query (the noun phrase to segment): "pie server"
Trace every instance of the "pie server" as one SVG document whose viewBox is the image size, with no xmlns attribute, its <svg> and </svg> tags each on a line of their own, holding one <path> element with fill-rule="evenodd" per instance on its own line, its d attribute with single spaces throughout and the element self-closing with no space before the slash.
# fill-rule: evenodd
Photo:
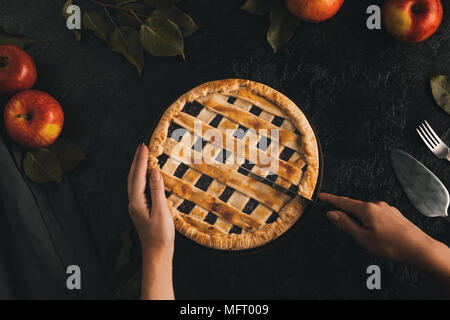
<svg viewBox="0 0 450 320">
<path fill-rule="evenodd" d="M 410 201 L 419 212 L 428 217 L 447 217 L 447 220 L 450 222 L 447 211 L 449 206 L 450 199 L 449 192 L 443 184 L 431 171 L 410 155 L 400 150 L 396 149 L 390 152 L 390 161 L 396 176 L 399 182 Z"/>
</svg>

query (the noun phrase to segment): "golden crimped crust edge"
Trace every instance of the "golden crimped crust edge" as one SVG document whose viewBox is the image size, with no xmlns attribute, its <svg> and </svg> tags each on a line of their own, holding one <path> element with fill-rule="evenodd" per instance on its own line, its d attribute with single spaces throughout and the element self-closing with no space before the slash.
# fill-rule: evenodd
<svg viewBox="0 0 450 320">
<path fill-rule="evenodd" d="M 157 157 L 163 153 L 163 143 L 166 137 L 171 120 L 177 113 L 181 111 L 185 104 L 192 102 L 198 98 L 212 93 L 233 91 L 243 87 L 250 89 L 253 93 L 264 97 L 278 105 L 286 114 L 302 136 L 302 151 L 308 165 L 299 185 L 299 191 L 302 196 L 309 198 L 313 196 L 319 173 L 319 157 L 317 141 L 311 126 L 302 111 L 289 99 L 277 91 L 263 84 L 248 80 L 236 79 L 227 79 L 204 83 L 179 97 L 163 114 L 151 137 L 149 145 L 149 158 L 148 169 L 159 168 Z M 223 236 L 211 235 L 203 233 L 182 218 L 179 211 L 168 200 L 168 205 L 178 231 L 187 237 L 202 245 L 221 250 L 243 250 L 261 246 L 277 238 L 292 226 L 302 214 L 307 204 L 306 201 L 297 196 L 287 203 L 280 212 L 276 221 L 261 228 L 241 234 L 228 234 Z"/>
</svg>

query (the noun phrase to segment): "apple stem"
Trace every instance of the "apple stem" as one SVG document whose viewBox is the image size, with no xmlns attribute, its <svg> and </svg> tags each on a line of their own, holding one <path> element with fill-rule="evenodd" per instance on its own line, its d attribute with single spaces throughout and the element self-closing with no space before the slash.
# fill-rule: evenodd
<svg viewBox="0 0 450 320">
<path fill-rule="evenodd" d="M 4 68 L 5 67 L 9 64 L 8 59 L 9 58 L 5 56 L 1 56 L 0 59 L 0 68 Z"/>
<path fill-rule="evenodd" d="M 18 117 L 16 118 L 24 118 L 25 120 L 30 121 L 32 118 L 33 117 L 29 114 L 22 115 L 20 114 L 16 116 Z"/>
</svg>

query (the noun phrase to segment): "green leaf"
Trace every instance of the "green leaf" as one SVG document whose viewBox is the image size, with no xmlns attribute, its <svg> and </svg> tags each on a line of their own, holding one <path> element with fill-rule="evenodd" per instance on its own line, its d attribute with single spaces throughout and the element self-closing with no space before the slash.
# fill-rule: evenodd
<svg viewBox="0 0 450 320">
<path fill-rule="evenodd" d="M 271 10 L 269 16 L 270 22 L 270 26 L 267 32 L 267 39 L 269 43 L 273 49 L 275 53 L 289 41 L 293 36 L 295 30 L 299 24 L 299 20 L 290 13 L 285 4 L 284 1 L 279 1 Z"/>
<path fill-rule="evenodd" d="M 121 26 L 129 26 L 134 28 L 139 31 L 141 24 L 134 14 L 123 10 L 116 10 L 115 13 L 118 19 Z M 133 10 L 135 14 L 142 15 L 150 16 L 153 10 L 145 5 L 135 2 L 137 3 L 128 3 L 120 6 L 129 10 Z M 147 17 L 139 16 L 139 19 L 143 20 Z M 118 3 L 124 2 L 123 0 Z"/>
<path fill-rule="evenodd" d="M 62 9 L 62 13 L 63 17 L 68 18 L 70 16 L 67 12 L 67 8 L 72 5 L 73 5 L 72 0 L 68 0 L 65 4 Z"/>
<path fill-rule="evenodd" d="M 64 5 L 62 9 L 62 13 L 63 17 L 67 18 L 70 16 L 67 13 L 67 8 L 72 5 L 72 0 L 68 0 Z"/>
<path fill-rule="evenodd" d="M 123 11 L 120 11 L 116 12 L 116 15 L 120 25 L 123 26 L 128 26 L 133 28 L 137 30 L 139 30 L 141 24 L 136 18 L 134 15 L 127 13 Z"/>
<path fill-rule="evenodd" d="M 140 37 L 138 32 L 132 28 L 127 26 L 122 26 L 115 29 L 111 36 L 111 40 L 112 50 L 116 52 L 120 53 L 131 63 L 137 68 L 139 75 L 141 75 L 145 60 L 144 57 L 144 51 L 140 43 Z"/>
<path fill-rule="evenodd" d="M 38 183 L 42 183 L 55 181 L 60 182 L 62 174 L 62 168 L 60 163 L 56 155 L 52 152 L 47 149 L 43 148 L 27 152 L 23 161 L 24 170 L 27 176 L 33 181 Z"/>
<path fill-rule="evenodd" d="M 181 2 L 181 0 L 143 0 L 144 4 L 153 8 L 167 8 L 172 6 L 176 4 Z"/>
<path fill-rule="evenodd" d="M 191 16 L 185 13 L 176 7 L 171 7 L 167 9 L 158 9 L 154 11 L 152 16 L 164 17 L 170 20 L 176 24 L 180 30 L 183 36 L 184 37 L 188 36 L 192 34 L 197 31 L 200 27 L 196 25 Z"/>
<path fill-rule="evenodd" d="M 86 156 L 83 150 L 79 146 L 69 139 L 59 138 L 56 142 L 52 144 L 49 148 L 58 158 L 60 163 L 63 170 L 68 171 L 75 169 L 79 164 L 81 160 L 86 160 Z"/>
<path fill-rule="evenodd" d="M 442 75 L 436 75 L 431 78 L 431 83 L 432 93 L 435 100 L 438 105 L 450 116 L 450 77 Z"/>
<path fill-rule="evenodd" d="M 176 24 L 166 18 L 160 17 L 149 17 L 141 27 L 140 36 L 141 43 L 146 51 L 155 56 L 171 56 L 182 55 L 184 59 L 184 46 L 182 34 Z"/>
<path fill-rule="evenodd" d="M 111 33 L 113 28 L 110 23 L 106 20 L 104 16 L 96 12 L 88 12 L 83 14 L 82 19 L 82 23 L 83 27 L 94 32 L 95 35 L 109 44 L 109 37 Z"/>
<path fill-rule="evenodd" d="M 134 12 L 139 14 L 144 15 L 150 16 L 153 10 L 153 9 L 148 7 L 148 6 L 143 5 L 142 3 L 135 2 L 133 3 L 128 3 L 120 6 L 123 8 L 125 8 L 129 10 L 133 10 Z M 120 10 L 122 11 L 120 12 L 126 12 L 124 11 Z"/>
<path fill-rule="evenodd" d="M 0 29 L 0 45 L 15 45 L 23 49 L 35 43 L 35 41 L 27 37 L 20 35 L 13 34 L 7 33 L 1 26 Z"/>
<path fill-rule="evenodd" d="M 276 0 L 247 0 L 245 4 L 240 8 L 252 14 L 263 16 L 269 13 L 272 8 L 274 5 Z"/>
</svg>

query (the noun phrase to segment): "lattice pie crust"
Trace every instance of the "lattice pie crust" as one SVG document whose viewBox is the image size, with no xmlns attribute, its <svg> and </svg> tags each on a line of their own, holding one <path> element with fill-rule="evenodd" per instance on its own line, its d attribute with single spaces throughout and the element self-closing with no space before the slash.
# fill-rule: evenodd
<svg viewBox="0 0 450 320">
<path fill-rule="evenodd" d="M 277 238 L 294 224 L 302 214 L 308 202 L 298 196 L 293 198 L 260 181 L 253 180 L 242 167 L 285 187 L 299 192 L 303 197 L 312 198 L 318 178 L 319 166 L 317 142 L 312 128 L 301 110 L 289 99 L 270 87 L 251 81 L 235 79 L 227 79 L 203 84 L 186 93 L 174 102 L 163 115 L 150 140 L 149 169 L 159 167 L 162 173 L 168 198 L 168 204 L 174 219 L 177 230 L 184 235 L 202 245 L 222 250 L 242 250 L 260 246 Z M 248 152 L 259 149 L 259 143 L 251 143 L 252 139 L 229 135 L 230 130 L 244 129 L 250 135 L 261 129 L 279 129 L 279 139 L 278 172 L 268 172 L 258 163 L 248 163 Z M 208 129 L 237 143 L 245 145 L 245 154 L 234 155 L 232 150 L 217 148 L 213 139 L 203 135 Z M 208 162 L 196 163 L 185 160 L 196 152 L 193 147 L 196 143 L 202 145 L 202 155 L 210 158 L 220 154 L 227 159 L 232 156 L 235 163 L 212 159 Z M 190 137 L 194 136 L 194 122 L 201 119 L 202 137 L 191 139 L 185 138 L 191 133 Z M 184 128 L 187 134 L 175 140 L 171 134 L 174 129 Z M 183 152 L 173 152 L 178 147 Z"/>
</svg>

